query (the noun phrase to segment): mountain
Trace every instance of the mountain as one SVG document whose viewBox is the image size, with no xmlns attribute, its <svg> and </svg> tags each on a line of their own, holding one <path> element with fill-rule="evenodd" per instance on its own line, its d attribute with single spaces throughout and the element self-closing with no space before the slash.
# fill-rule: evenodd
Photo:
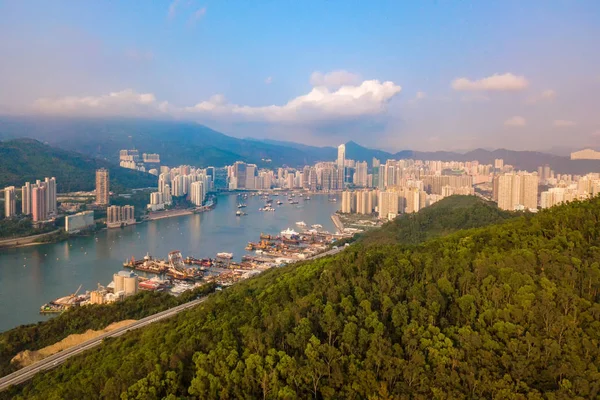
<svg viewBox="0 0 600 400">
<path fill-rule="evenodd" d="M 142 153 L 159 153 L 163 164 L 171 166 L 185 164 L 200 166 L 219 166 L 230 165 L 239 160 L 254 163 L 261 167 L 276 167 L 283 166 L 300 167 L 320 161 L 333 161 L 337 159 L 337 147 L 318 147 L 283 141 L 269 140 L 242 139 L 231 137 L 194 122 L 155 120 L 135 118 L 75 118 L 53 117 L 0 117 L 0 139 L 19 138 L 33 138 L 57 147 L 82 153 L 93 157 L 117 162 L 120 149 L 136 148 Z M 497 157 L 518 168 L 535 172 L 540 165 L 549 164 L 556 173 L 582 174 L 600 171 L 600 160 L 571 160 L 567 157 L 531 151 L 516 151 L 501 149 L 491 151 L 479 149 L 464 153 L 440 151 L 428 152 L 405 150 L 395 153 L 365 147 L 351 141 L 346 143 L 346 158 L 371 163 L 374 156 L 384 163 L 388 159 L 409 159 L 452 161 L 476 161 L 492 165 Z"/>
<path fill-rule="evenodd" d="M 505 164 L 509 164 L 520 170 L 537 171 L 538 167 L 547 164 L 557 173 L 566 174 L 583 174 L 600 171 L 600 160 L 572 160 L 568 157 L 532 151 L 516 151 L 504 149 L 499 149 L 491 151 L 482 149 L 477 149 L 463 154 L 448 152 L 412 152 L 412 158 L 426 160 L 457 161 L 471 161 L 476 160 L 481 163 L 494 165 L 494 159 L 503 159 Z"/>
<path fill-rule="evenodd" d="M 156 177 L 150 174 L 122 168 L 105 160 L 100 160 L 78 153 L 52 147 L 32 139 L 15 139 L 0 142 L 0 188 L 13 185 L 20 188 L 26 181 L 33 182 L 37 179 L 42 180 L 46 177 L 56 177 L 58 191 L 63 192 L 84 190 L 89 191 L 95 189 L 95 170 L 99 168 L 108 168 L 110 175 L 110 182 L 111 190 L 117 191 L 124 188 L 135 188 L 156 186 Z"/>
<path fill-rule="evenodd" d="M 459 231 L 414 245 L 406 244 L 355 243 L 337 255 L 270 270 L 210 296 L 201 306 L 103 343 L 102 347 L 81 355 L 21 386 L 0 394 L 0 398 L 27 399 L 68 398 L 173 398 L 301 398 L 444 399 L 467 398 L 572 399 L 597 398 L 600 393 L 598 315 L 600 308 L 600 223 L 600 196 L 585 202 L 575 202 L 483 227 Z"/>
<path fill-rule="evenodd" d="M 135 148 L 142 153 L 160 153 L 162 164 L 171 165 L 191 164 L 197 166 L 222 166 L 231 164 L 239 160 L 254 163 L 260 166 L 301 166 L 319 161 L 318 155 L 312 154 L 293 147 L 271 144 L 259 141 L 234 138 L 193 122 L 170 121 L 127 118 L 70 118 L 48 117 L 2 117 L 0 121 L 0 138 L 30 137 L 64 149 L 80 152 L 95 157 L 117 162 L 119 155 L 119 150 Z"/>
</svg>

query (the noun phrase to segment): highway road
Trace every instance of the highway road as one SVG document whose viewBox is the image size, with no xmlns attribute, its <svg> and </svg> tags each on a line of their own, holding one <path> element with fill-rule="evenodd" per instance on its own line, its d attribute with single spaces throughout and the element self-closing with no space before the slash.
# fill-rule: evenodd
<svg viewBox="0 0 600 400">
<path fill-rule="evenodd" d="M 50 370 L 65 362 L 69 358 L 101 344 L 103 339 L 110 337 L 117 337 L 122 335 L 128 331 L 140 328 L 163 319 L 168 318 L 205 301 L 207 297 L 206 297 L 186 303 L 158 313 L 142 319 L 124 327 L 105 333 L 71 348 L 64 350 L 31 365 L 21 369 L 0 379 L 0 391 L 4 390 L 13 385 L 17 385 L 30 379 L 39 372 Z"/>
<path fill-rule="evenodd" d="M 131 330 L 138 329 L 160 320 L 170 317 L 199 304 L 206 300 L 207 296 L 202 298 L 195 300 L 144 318 L 129 325 L 100 335 L 94 338 L 75 346 L 59 352 L 40 361 L 19 370 L 0 379 L 0 391 L 4 390 L 11 386 L 20 384 L 32 378 L 35 374 L 52 369 L 60 365 L 70 358 L 96 346 L 100 345 L 105 338 L 112 337 L 118 337 Z M 336 254 L 342 251 L 346 247 L 342 246 L 341 247 L 332 249 L 309 258 L 314 259 Z"/>
</svg>

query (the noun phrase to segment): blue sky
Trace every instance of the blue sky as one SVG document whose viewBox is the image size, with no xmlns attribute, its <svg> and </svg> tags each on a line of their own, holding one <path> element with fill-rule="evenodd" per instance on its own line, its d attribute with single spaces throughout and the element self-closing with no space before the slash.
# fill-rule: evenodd
<svg viewBox="0 0 600 400">
<path fill-rule="evenodd" d="M 126 115 L 194 120 L 236 136 L 268 137 L 314 144 L 333 144 L 351 139 L 366 145 L 389 149 L 467 149 L 477 147 L 505 147 L 517 149 L 546 149 L 556 146 L 600 146 L 600 64 L 600 3 L 595 1 L 410 2 L 392 1 L 213 1 L 181 0 L 173 2 L 11 1 L 0 1 L 0 109 L 6 113 L 36 113 L 70 115 Z"/>
</svg>

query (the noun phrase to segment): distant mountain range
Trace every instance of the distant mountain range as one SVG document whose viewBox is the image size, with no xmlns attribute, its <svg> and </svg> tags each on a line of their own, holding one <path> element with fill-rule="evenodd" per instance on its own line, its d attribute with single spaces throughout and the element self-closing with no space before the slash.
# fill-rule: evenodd
<svg viewBox="0 0 600 400">
<path fill-rule="evenodd" d="M 238 160 L 255 163 L 262 167 L 301 166 L 319 161 L 334 161 L 337 157 L 337 147 L 319 147 L 284 141 L 234 138 L 194 122 L 165 121 L 125 118 L 69 118 L 47 117 L 0 117 L 0 140 L 4 139 L 26 137 L 33 138 L 57 147 L 82 153 L 92 157 L 117 162 L 120 149 L 137 148 L 140 152 L 159 153 L 163 164 L 170 165 L 188 164 L 198 166 L 228 166 Z M 497 157 L 519 169 L 534 171 L 541 165 L 548 164 L 557 172 L 577 174 L 600 171 L 600 161 L 590 160 L 571 160 L 567 157 L 532 151 L 492 150 L 478 149 L 464 153 L 440 151 L 424 152 L 405 150 L 395 153 L 367 148 L 351 141 L 346 143 L 346 158 L 367 162 L 371 165 L 373 156 L 383 162 L 388 159 L 412 159 L 451 161 L 477 161 L 491 165 Z"/>
<path fill-rule="evenodd" d="M 57 177 L 57 191 L 62 192 L 83 190 L 88 191 L 95 189 L 95 170 L 99 168 L 108 168 L 110 175 L 110 189 L 117 192 L 124 189 L 156 186 L 156 177 L 149 174 L 119 167 L 119 165 L 78 153 L 49 146 L 33 139 L 15 139 L 0 142 L 0 189 L 5 187 L 14 185 L 20 188 L 26 181 L 33 182 L 37 179 L 42 180 L 46 177 Z"/>
</svg>

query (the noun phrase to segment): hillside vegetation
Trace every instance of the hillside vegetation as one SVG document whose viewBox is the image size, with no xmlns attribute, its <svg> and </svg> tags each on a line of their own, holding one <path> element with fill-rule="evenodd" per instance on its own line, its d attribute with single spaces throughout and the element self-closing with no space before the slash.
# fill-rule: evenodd
<svg viewBox="0 0 600 400">
<path fill-rule="evenodd" d="M 0 142 L 0 188 L 13 185 L 20 188 L 26 181 L 33 182 L 37 179 L 42 180 L 46 177 L 56 177 L 58 192 L 79 191 L 89 191 L 95 188 L 95 170 L 102 167 L 109 169 L 110 177 L 111 191 L 118 191 L 123 189 L 156 186 L 156 177 L 149 174 L 123 168 L 109 162 L 81 154 L 52 147 L 32 139 L 17 139 Z"/>
<path fill-rule="evenodd" d="M 385 224 L 379 229 L 372 230 L 358 238 L 366 243 L 391 244 L 395 243 L 406 244 L 417 244 L 432 238 L 449 234 L 458 230 L 476 228 L 503 221 L 519 214 L 500 210 L 495 203 L 485 201 L 475 196 L 461 196 L 455 195 L 443 199 L 417 213 L 405 214 L 400 216 L 394 220 Z"/>
<path fill-rule="evenodd" d="M 272 399 L 320 398 L 381 399 L 588 399 L 600 396 L 600 197 L 584 202 L 577 202 L 481 228 L 463 230 L 416 245 L 357 243 L 335 256 L 272 270 L 223 291 L 192 310 L 121 337 L 29 382 L 23 387 L 0 394 L 4 398 L 29 399 L 79 398 L 166 399 L 184 398 L 213 399 L 265 398 Z"/>
<path fill-rule="evenodd" d="M 119 303 L 100 305 L 90 305 L 71 309 L 51 319 L 35 324 L 23 325 L 5 332 L 0 333 L 0 376 L 4 376 L 16 370 L 17 366 L 10 364 L 11 359 L 20 352 L 24 350 L 35 351 L 59 342 L 72 334 L 80 334 L 90 330 L 101 330 L 113 323 L 128 319 L 140 319 L 194 299 L 199 296 L 205 295 L 214 291 L 216 285 L 208 284 L 192 291 L 188 291 L 178 297 L 162 292 L 150 292 L 144 291 Z"/>
</svg>

